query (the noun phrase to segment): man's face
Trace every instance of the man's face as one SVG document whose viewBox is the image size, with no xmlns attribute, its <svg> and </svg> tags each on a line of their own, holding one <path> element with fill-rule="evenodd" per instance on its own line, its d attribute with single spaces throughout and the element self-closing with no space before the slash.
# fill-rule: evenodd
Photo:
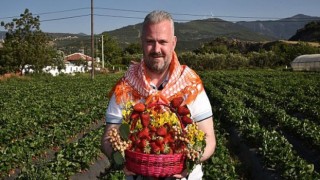
<svg viewBox="0 0 320 180">
<path fill-rule="evenodd" d="M 173 29 L 171 25 L 171 22 L 166 20 L 156 24 L 150 24 L 146 26 L 144 30 L 144 34 L 142 38 L 142 42 L 144 59 L 147 67 L 150 72 L 155 73 L 161 74 L 167 70 L 171 62 L 173 52 L 175 48 L 177 39 L 174 35 Z"/>
</svg>

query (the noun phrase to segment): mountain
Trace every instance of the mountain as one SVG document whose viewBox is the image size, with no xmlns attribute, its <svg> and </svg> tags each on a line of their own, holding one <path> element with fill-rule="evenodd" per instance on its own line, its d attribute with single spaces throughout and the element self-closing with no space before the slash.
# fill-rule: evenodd
<svg viewBox="0 0 320 180">
<path fill-rule="evenodd" d="M 304 28 L 298 30 L 296 34 L 289 39 L 291 41 L 303 41 L 316 42 L 320 42 L 320 21 L 314 21 L 305 25 Z"/>
<path fill-rule="evenodd" d="M 264 41 L 273 40 L 273 38 L 255 33 L 240 25 L 220 19 L 216 18 L 209 18 L 211 19 L 196 20 L 184 23 L 175 23 L 175 34 L 178 38 L 177 51 L 191 50 L 196 48 L 200 46 L 203 42 L 208 42 L 218 37 L 224 37 L 234 39 L 249 41 Z M 123 45 L 135 42 L 139 42 L 140 32 L 143 23 L 139 23 L 139 24 L 127 26 L 122 28 L 106 32 L 111 36 L 116 38 Z"/>
<path fill-rule="evenodd" d="M 229 39 L 234 39 L 246 41 L 252 41 L 259 42 L 263 41 L 286 40 L 290 38 L 297 33 L 298 30 L 302 28 L 308 23 L 312 21 L 320 20 L 320 17 L 315 17 L 299 14 L 291 17 L 273 21 L 269 20 L 263 21 L 244 21 L 235 23 L 216 18 L 212 18 L 192 21 L 181 23 L 175 22 L 175 33 L 178 39 L 177 51 L 184 51 L 196 49 L 204 43 L 209 42 L 219 37 L 225 37 Z M 56 47 L 68 53 L 72 53 L 82 48 L 86 51 L 90 50 L 90 35 L 66 33 L 47 33 L 56 40 L 54 40 Z M 109 35 L 117 39 L 121 46 L 124 47 L 131 43 L 136 43 L 140 41 L 140 38 L 142 23 L 138 23 L 138 24 L 126 26 L 112 31 L 106 31 Z M 0 32 L 0 38 L 4 38 L 5 32 Z"/>
<path fill-rule="evenodd" d="M 271 21 L 273 20 L 261 21 L 243 21 L 237 22 L 237 24 L 245 27 L 259 34 L 263 35 L 270 36 L 276 39 L 288 39 L 294 35 L 298 29 L 300 29 L 304 27 L 304 25 L 312 21 L 319 21 L 320 17 L 317 17 L 309 16 L 301 14 L 297 14 L 297 15 L 287 18 Z"/>
</svg>

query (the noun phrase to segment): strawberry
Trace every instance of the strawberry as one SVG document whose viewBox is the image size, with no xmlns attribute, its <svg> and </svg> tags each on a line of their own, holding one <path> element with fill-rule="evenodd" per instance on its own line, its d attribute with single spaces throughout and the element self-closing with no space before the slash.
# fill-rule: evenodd
<svg viewBox="0 0 320 180">
<path fill-rule="evenodd" d="M 156 133 L 158 134 L 156 135 L 163 136 L 167 135 L 167 129 L 166 128 L 162 126 L 163 127 L 160 127 L 158 128 Z"/>
<path fill-rule="evenodd" d="M 132 141 L 135 146 L 138 146 L 140 144 L 141 140 L 139 139 L 134 140 L 136 141 Z"/>
<path fill-rule="evenodd" d="M 138 132 L 138 136 L 137 134 L 138 138 L 144 139 L 143 138 L 151 139 L 149 133 L 149 129 L 148 128 L 144 128 L 142 131 Z"/>
<path fill-rule="evenodd" d="M 162 137 L 158 137 L 154 142 L 159 146 L 160 146 L 165 143 L 164 142 L 164 141 Z"/>
<path fill-rule="evenodd" d="M 161 145 L 160 143 L 159 149 L 160 147 L 160 152 L 163 153 L 164 153 L 165 149 L 165 144 L 163 142 Z"/>
<path fill-rule="evenodd" d="M 156 132 L 157 130 L 155 126 L 150 126 L 149 128 L 151 132 Z"/>
<path fill-rule="evenodd" d="M 160 154 L 160 147 L 154 142 L 152 142 L 150 143 L 151 151 L 153 154 Z"/>
<path fill-rule="evenodd" d="M 137 152 L 142 153 L 142 150 L 140 148 L 136 147 L 134 151 Z"/>
<path fill-rule="evenodd" d="M 150 115 L 147 113 L 141 113 L 140 116 L 141 122 L 143 126 L 143 127 L 147 127 L 149 125 L 150 121 Z"/>
<path fill-rule="evenodd" d="M 139 118 L 139 113 L 134 111 L 133 111 L 130 117 L 131 120 L 135 120 L 135 119 Z"/>
<path fill-rule="evenodd" d="M 174 140 L 171 134 L 169 133 L 164 137 L 164 141 L 163 139 L 164 143 L 173 143 L 174 141 Z"/>
<path fill-rule="evenodd" d="M 130 130 L 134 130 L 136 126 L 138 119 L 137 117 L 136 119 L 132 119 L 131 125 L 130 126 Z"/>
<path fill-rule="evenodd" d="M 176 150 L 176 144 L 174 143 L 170 143 L 169 148 L 170 146 L 170 148 L 173 152 L 174 154 Z"/>
<path fill-rule="evenodd" d="M 145 109 L 145 105 L 142 103 L 138 103 L 134 105 L 133 108 L 134 111 L 139 112 L 139 113 L 144 111 Z"/>
<path fill-rule="evenodd" d="M 149 143 L 146 139 L 142 139 L 138 145 L 138 146 L 140 149 L 144 149 Z"/>
<path fill-rule="evenodd" d="M 129 143 L 128 148 L 127 146 L 127 150 L 132 150 L 133 146 L 132 143 Z"/>
<path fill-rule="evenodd" d="M 174 98 L 171 102 L 172 103 L 170 103 L 173 108 L 177 108 L 181 105 L 184 100 L 183 97 L 178 97 Z"/>
<path fill-rule="evenodd" d="M 182 122 L 185 124 L 191 124 L 193 122 L 191 118 L 187 116 L 183 116 L 182 118 Z"/>
<path fill-rule="evenodd" d="M 182 116 L 184 116 L 190 114 L 190 113 L 189 109 L 185 106 L 179 106 L 177 110 L 178 114 Z"/>
<path fill-rule="evenodd" d="M 135 136 L 132 134 L 130 134 L 129 138 L 132 142 L 136 141 L 136 136 Z"/>
</svg>

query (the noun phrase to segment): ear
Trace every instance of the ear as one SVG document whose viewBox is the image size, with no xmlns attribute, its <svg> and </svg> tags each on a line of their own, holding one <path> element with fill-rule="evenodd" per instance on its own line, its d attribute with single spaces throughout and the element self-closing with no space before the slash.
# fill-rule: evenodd
<svg viewBox="0 0 320 180">
<path fill-rule="evenodd" d="M 173 49 L 175 49 L 177 41 L 177 37 L 175 35 L 173 38 L 173 43 L 172 41 L 173 45 Z"/>
</svg>

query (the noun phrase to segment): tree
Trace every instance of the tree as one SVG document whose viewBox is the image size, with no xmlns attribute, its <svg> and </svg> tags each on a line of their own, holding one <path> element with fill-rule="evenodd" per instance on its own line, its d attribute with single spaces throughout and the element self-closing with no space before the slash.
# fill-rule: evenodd
<svg viewBox="0 0 320 180">
<path fill-rule="evenodd" d="M 104 57 L 105 61 L 114 64 L 121 64 L 121 60 L 122 50 L 119 45 L 117 41 L 106 33 L 101 34 L 105 37 L 103 38 L 104 50 Z M 101 45 L 99 42 L 98 47 L 100 49 L 101 49 Z"/>
<path fill-rule="evenodd" d="M 130 55 L 135 54 L 141 54 L 143 53 L 142 48 L 140 43 L 130 43 L 124 50 L 124 54 L 132 54 Z"/>
<path fill-rule="evenodd" d="M 7 31 L 4 44 L 3 45 L 3 49 L 0 67 L 5 68 L 7 72 L 11 72 L 18 71 L 22 72 L 23 69 L 32 69 L 36 72 L 41 72 L 44 67 L 48 65 L 55 65 L 55 60 L 54 59 L 57 55 L 55 50 L 49 45 L 49 36 L 42 32 L 40 28 L 40 23 L 39 16 L 33 17 L 31 12 L 27 9 L 25 9 L 24 14 L 21 14 L 19 19 L 15 18 L 11 22 L 7 23 L 1 22 L 1 26 L 3 26 Z"/>
</svg>

